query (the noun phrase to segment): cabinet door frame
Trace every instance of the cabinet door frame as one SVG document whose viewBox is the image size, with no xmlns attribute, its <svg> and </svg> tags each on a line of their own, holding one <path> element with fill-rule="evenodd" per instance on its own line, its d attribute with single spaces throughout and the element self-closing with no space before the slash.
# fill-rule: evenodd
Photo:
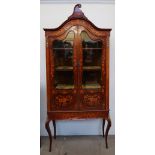
<svg viewBox="0 0 155 155">
<path fill-rule="evenodd" d="M 49 38 L 53 38 L 54 39 L 65 34 L 68 30 L 72 29 L 72 27 L 78 26 L 78 27 L 82 26 L 92 38 L 99 38 L 103 40 L 105 48 L 105 52 L 106 58 L 105 57 L 106 63 L 101 65 L 104 66 L 105 66 L 105 74 L 102 69 L 102 74 L 104 74 L 106 75 L 105 84 L 105 88 L 101 91 L 105 91 L 106 109 L 104 110 L 109 111 L 109 43 L 110 31 L 113 29 L 100 28 L 96 27 L 93 23 L 88 20 L 85 19 L 85 20 L 79 18 L 75 19 L 68 18 L 70 19 L 66 20 L 63 24 L 62 23 L 59 27 L 50 29 L 48 28 L 46 28 L 44 29 L 46 38 L 46 73 L 47 91 L 47 109 L 50 113 L 50 111 L 55 111 L 51 106 L 52 99 L 52 95 L 51 91 L 53 91 L 53 89 L 51 86 L 52 81 L 53 77 L 51 75 L 51 66 L 52 62 L 50 62 L 50 57 L 49 42 Z M 77 70 L 79 69 L 76 67 L 75 67 L 76 69 L 74 70 L 77 74 L 75 82 L 79 83 L 78 80 L 81 73 L 82 72 Z M 81 92 L 79 91 L 83 91 L 83 90 L 78 88 L 73 92 L 76 93 L 76 94 Z M 80 52 L 80 48 L 78 45 L 75 50 L 77 54 L 79 50 Z M 78 101 L 77 105 L 80 104 L 80 99 L 78 99 Z M 78 65 L 77 62 L 74 64 Z"/>
<path fill-rule="evenodd" d="M 48 48 L 46 49 L 47 63 L 46 65 L 47 67 L 47 88 L 48 101 L 47 99 L 48 105 L 48 109 L 49 111 L 54 110 L 52 111 L 63 110 L 76 110 L 77 108 L 77 96 L 76 96 L 78 81 L 77 83 L 78 78 L 77 80 L 78 73 L 77 68 L 77 45 L 76 41 L 77 35 L 77 26 L 73 26 L 70 28 L 62 34 L 54 36 L 50 36 L 47 38 Z M 74 84 L 74 88 L 72 89 L 66 90 L 68 89 L 57 89 L 54 87 L 55 73 L 54 53 L 54 51 L 52 47 L 54 40 L 64 40 L 70 32 L 74 32 L 73 47 L 73 70 Z M 56 107 L 56 99 L 55 99 L 57 95 L 64 96 L 64 102 L 66 99 L 64 94 L 73 96 L 73 103 L 71 104 L 75 104 L 70 106 L 72 107 L 59 107 L 61 106 Z"/>
<path fill-rule="evenodd" d="M 106 102 L 106 37 L 102 37 L 92 33 L 87 27 L 79 26 L 78 27 L 78 45 L 79 43 L 78 50 L 78 61 L 79 65 L 78 70 L 78 84 L 80 100 L 80 108 L 78 109 L 95 110 L 100 110 L 100 109 L 104 110 L 108 107 L 105 106 L 107 105 Z M 82 84 L 83 68 L 83 52 L 82 41 L 81 34 L 83 31 L 86 32 L 90 39 L 91 39 L 94 41 L 101 41 L 103 46 L 101 54 L 102 55 L 101 60 L 101 82 L 102 80 L 101 84 L 101 88 L 93 89 L 95 88 L 86 89 L 82 88 Z M 91 101 L 95 100 L 97 104 L 93 107 L 85 104 L 85 102 L 89 102 L 91 106 Z M 98 102 L 100 102 L 100 104 L 97 103 Z"/>
</svg>

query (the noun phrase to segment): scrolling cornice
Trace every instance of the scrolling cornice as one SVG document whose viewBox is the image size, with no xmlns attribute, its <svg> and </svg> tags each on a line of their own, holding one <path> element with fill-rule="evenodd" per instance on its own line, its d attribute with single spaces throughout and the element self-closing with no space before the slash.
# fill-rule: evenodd
<svg viewBox="0 0 155 155">
<path fill-rule="evenodd" d="M 54 31 L 50 31 L 52 30 L 50 29 L 47 31 L 46 29 L 46 35 L 54 37 L 57 37 L 63 35 L 65 33 L 67 32 L 65 31 L 71 30 L 76 31 L 76 26 L 80 26 L 84 28 L 82 29 L 81 30 L 81 31 L 85 29 L 86 29 L 91 33 L 97 37 L 100 37 L 109 36 L 109 32 L 105 30 L 101 31 L 98 30 L 94 28 L 91 24 L 84 20 L 76 19 L 70 21 L 64 25 L 63 26 L 62 28 Z"/>
</svg>

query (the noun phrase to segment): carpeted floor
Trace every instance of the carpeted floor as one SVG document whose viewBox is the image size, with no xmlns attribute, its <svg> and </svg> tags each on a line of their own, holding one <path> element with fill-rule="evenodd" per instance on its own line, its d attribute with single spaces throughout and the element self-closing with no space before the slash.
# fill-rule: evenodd
<svg viewBox="0 0 155 155">
<path fill-rule="evenodd" d="M 105 139 L 101 136 L 57 136 L 57 140 L 53 139 L 52 149 L 52 153 L 48 151 L 49 147 L 49 142 L 48 137 L 41 137 L 41 146 L 40 155 L 115 155 L 115 137 L 113 136 L 109 136 L 108 139 L 109 148 L 107 150 L 105 147 Z"/>
</svg>

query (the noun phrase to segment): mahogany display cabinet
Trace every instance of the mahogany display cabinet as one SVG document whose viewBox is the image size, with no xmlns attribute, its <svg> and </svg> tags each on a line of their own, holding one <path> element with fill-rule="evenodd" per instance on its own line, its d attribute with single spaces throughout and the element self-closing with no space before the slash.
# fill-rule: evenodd
<svg viewBox="0 0 155 155">
<path fill-rule="evenodd" d="M 50 127 L 49 125 L 50 121 L 53 121 L 54 131 L 54 138 L 56 138 L 56 120 L 79 119 L 90 119 L 101 118 L 103 121 L 103 136 L 105 139 L 106 148 L 108 148 L 107 138 L 109 130 L 111 126 L 111 122 L 109 114 L 109 41 L 110 33 L 111 29 L 100 28 L 96 27 L 91 21 L 90 22 L 81 10 L 81 4 L 77 4 L 74 8 L 73 14 L 62 24 L 58 28 L 54 28 L 50 29 L 44 28 L 46 40 L 46 71 L 47 93 L 47 120 L 45 124 L 46 129 L 48 133 L 50 142 L 49 151 L 51 151 L 52 143 L 52 137 Z M 104 131 L 105 121 L 107 121 L 107 126 L 104 134 Z"/>
</svg>

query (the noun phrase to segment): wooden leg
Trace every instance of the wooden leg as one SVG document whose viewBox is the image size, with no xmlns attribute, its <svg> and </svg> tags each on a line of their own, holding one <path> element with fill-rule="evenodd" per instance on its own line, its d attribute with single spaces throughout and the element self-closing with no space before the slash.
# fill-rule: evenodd
<svg viewBox="0 0 155 155">
<path fill-rule="evenodd" d="M 50 121 L 47 117 L 47 120 L 45 124 L 45 127 L 48 133 L 50 142 L 49 148 L 49 152 L 51 152 L 52 140 L 52 136 L 49 124 L 51 120 Z"/>
<path fill-rule="evenodd" d="M 103 134 L 103 138 L 104 136 L 104 131 L 105 123 L 105 119 L 103 119 L 102 128 Z"/>
<path fill-rule="evenodd" d="M 109 130 L 111 126 L 111 121 L 110 116 L 107 120 L 108 124 L 107 125 L 105 136 L 106 149 L 107 147 L 108 149 L 108 145 L 107 140 Z"/>
<path fill-rule="evenodd" d="M 54 139 L 56 139 L 56 123 L 54 119 L 53 121 L 54 133 Z"/>
</svg>

